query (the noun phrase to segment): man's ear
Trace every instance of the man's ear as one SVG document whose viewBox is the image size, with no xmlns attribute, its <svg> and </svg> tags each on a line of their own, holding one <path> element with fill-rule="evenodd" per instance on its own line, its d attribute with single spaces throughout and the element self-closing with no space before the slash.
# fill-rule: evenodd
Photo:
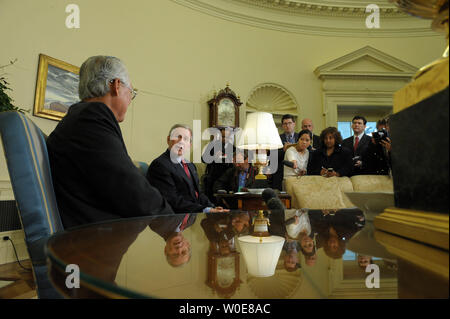
<svg viewBox="0 0 450 319">
<path fill-rule="evenodd" d="M 114 79 L 113 82 L 110 82 L 110 90 L 111 96 L 117 96 L 119 95 L 120 81 L 119 79 Z"/>
</svg>

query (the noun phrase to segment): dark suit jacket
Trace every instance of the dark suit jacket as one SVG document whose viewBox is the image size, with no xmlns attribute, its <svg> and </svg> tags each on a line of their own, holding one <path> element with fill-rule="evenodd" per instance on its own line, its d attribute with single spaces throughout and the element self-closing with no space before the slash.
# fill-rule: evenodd
<svg viewBox="0 0 450 319">
<path fill-rule="evenodd" d="M 317 149 L 321 148 L 321 144 L 320 137 L 317 135 L 313 134 L 312 148 L 313 147 L 315 148 L 313 149 Z"/>
<path fill-rule="evenodd" d="M 175 231 L 182 222 L 185 216 L 184 214 L 178 214 L 174 216 L 164 216 L 156 217 L 149 222 L 149 227 L 166 241 Z M 190 214 L 186 224 L 185 229 L 193 225 L 196 220 L 196 214 Z"/>
<path fill-rule="evenodd" d="M 385 151 L 381 144 L 374 144 L 370 142 L 367 148 L 367 150 L 363 157 L 363 166 L 364 174 L 375 175 L 389 175 L 389 171 L 391 166 L 390 157 L 390 152 Z"/>
<path fill-rule="evenodd" d="M 172 207 L 175 213 L 202 212 L 205 207 L 215 207 L 204 194 L 200 192 L 199 181 L 197 171 L 195 165 L 189 162 L 188 167 L 191 177 L 191 179 L 187 176 L 181 164 L 172 162 L 170 156 L 170 151 L 167 150 L 152 162 L 149 167 L 147 174 L 147 179 L 167 200 Z M 197 199 L 195 192 L 199 193 Z"/>
<path fill-rule="evenodd" d="M 285 133 L 281 134 L 280 135 L 281 140 L 283 144 L 283 145 L 287 143 L 287 137 Z M 299 138 L 299 134 L 296 132 L 294 132 L 294 137 L 295 143 L 297 142 Z"/>
<path fill-rule="evenodd" d="M 364 160 L 363 159 L 366 155 L 369 144 L 371 143 L 371 138 L 367 135 L 365 133 L 359 142 L 357 147 L 355 151 L 354 148 L 354 136 L 344 139 L 342 146 L 350 150 L 352 154 L 352 157 L 359 156 L 361 157 L 360 160 Z M 352 175 L 356 175 L 365 174 L 364 166 L 360 168 L 358 167 L 353 166 L 352 169 Z"/>
<path fill-rule="evenodd" d="M 354 149 L 354 136 L 352 136 L 343 140 L 342 146 L 348 149 L 352 152 L 352 156 L 363 156 L 367 150 L 367 148 L 371 140 L 370 136 L 364 134 L 360 141 L 359 142 L 356 151 Z"/>
<path fill-rule="evenodd" d="M 99 102 L 87 103 L 81 102 L 71 106 L 67 114 L 59 123 L 47 140 L 48 153 L 57 202 L 63 225 L 67 228 L 84 224 L 119 218 L 174 213 L 166 201 L 156 189 L 152 187 L 136 167 L 127 153 L 119 125 L 113 113 L 105 104 Z"/>
<path fill-rule="evenodd" d="M 222 239 L 223 240 L 229 240 L 235 236 L 235 233 L 232 226 L 232 216 L 229 214 L 217 213 L 212 214 L 206 214 L 206 218 L 201 221 L 201 225 L 207 238 L 211 242 L 218 242 Z M 218 225 L 220 224 L 225 225 L 228 227 L 221 228 L 221 232 L 217 232 L 214 226 L 217 224 Z"/>
<path fill-rule="evenodd" d="M 239 184 L 239 177 L 240 171 L 235 167 L 226 170 L 220 178 L 215 182 L 213 189 L 215 194 L 219 190 L 223 190 L 237 192 Z M 258 173 L 256 168 L 250 165 L 247 173 L 244 187 L 249 188 L 253 185 L 255 176 Z"/>
<path fill-rule="evenodd" d="M 332 168 L 342 176 L 350 176 L 352 171 L 352 158 L 350 150 L 344 147 L 336 146 L 334 152 L 328 157 L 326 153 L 326 149 L 322 148 L 314 151 L 310 153 L 311 160 L 308 163 L 308 167 L 307 169 L 308 175 L 320 175 L 321 167 L 328 168 Z"/>
<path fill-rule="evenodd" d="M 233 155 L 236 149 L 234 145 L 230 143 L 225 144 L 227 145 L 222 145 L 221 141 L 214 140 L 209 143 L 202 157 L 202 162 L 206 158 L 206 154 L 210 155 L 209 159 L 214 158 L 214 161 L 211 163 L 207 163 L 205 173 L 203 177 L 204 192 L 207 197 L 214 203 L 215 201 L 213 189 L 214 184 L 226 170 L 233 167 Z M 225 154 L 226 158 L 219 158 L 214 152 L 214 147 L 221 150 L 222 154 Z"/>
</svg>

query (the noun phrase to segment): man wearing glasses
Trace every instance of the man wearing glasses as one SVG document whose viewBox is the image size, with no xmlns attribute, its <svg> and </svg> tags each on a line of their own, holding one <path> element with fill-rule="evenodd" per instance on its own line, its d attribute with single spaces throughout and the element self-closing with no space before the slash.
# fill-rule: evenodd
<svg viewBox="0 0 450 319">
<path fill-rule="evenodd" d="M 127 109 L 136 93 L 131 84 L 126 67 L 118 58 L 106 56 L 95 56 L 87 59 L 80 68 L 79 97 L 81 101 L 71 106 L 66 115 L 47 139 L 48 152 L 56 198 L 63 225 L 68 228 L 84 224 L 119 218 L 154 215 L 173 214 L 172 208 L 156 189 L 151 185 L 135 166 L 128 155 L 119 124 L 124 120 Z"/>
<path fill-rule="evenodd" d="M 192 130 L 187 125 L 179 124 L 175 124 L 169 131 L 167 138 L 168 147 L 166 151 L 153 161 L 150 165 L 147 174 L 147 178 L 150 184 L 157 188 L 166 199 L 172 207 L 175 213 L 222 212 L 228 212 L 221 207 L 215 207 L 205 194 L 200 191 L 199 180 L 195 165 L 186 159 L 185 155 L 189 157 L 192 140 Z"/>
<path fill-rule="evenodd" d="M 277 170 L 273 176 L 272 183 L 272 187 L 277 189 L 282 190 L 282 186 L 283 174 L 284 170 L 283 165 L 284 156 L 287 148 L 296 144 L 299 138 L 298 133 L 295 132 L 296 123 L 293 115 L 289 114 L 284 114 L 281 121 L 284 133 L 280 134 L 280 137 L 283 144 L 283 149 L 278 149 L 278 166 Z"/>
</svg>

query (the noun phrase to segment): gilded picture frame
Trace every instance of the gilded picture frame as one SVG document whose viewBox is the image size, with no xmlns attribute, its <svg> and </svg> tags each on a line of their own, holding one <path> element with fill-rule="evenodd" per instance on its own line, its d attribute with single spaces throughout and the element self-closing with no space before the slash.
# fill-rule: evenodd
<svg viewBox="0 0 450 319">
<path fill-rule="evenodd" d="M 64 117 L 71 105 L 79 101 L 78 93 L 79 71 L 79 67 L 46 55 L 40 53 L 35 95 L 35 99 L 33 111 L 34 116 L 60 121 Z"/>
</svg>

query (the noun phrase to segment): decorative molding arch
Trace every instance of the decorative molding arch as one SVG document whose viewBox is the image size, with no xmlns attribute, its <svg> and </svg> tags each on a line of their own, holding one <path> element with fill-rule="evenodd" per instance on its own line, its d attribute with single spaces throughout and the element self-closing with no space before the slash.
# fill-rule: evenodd
<svg viewBox="0 0 450 319">
<path fill-rule="evenodd" d="M 326 126 L 336 126 L 338 119 L 338 106 L 357 106 L 361 107 L 368 106 L 387 106 L 392 107 L 393 103 L 393 94 L 409 82 L 413 75 L 417 72 L 417 68 L 401 60 L 369 46 L 367 46 L 336 59 L 316 68 L 314 72 L 317 77 L 322 80 L 323 113 Z"/>
<path fill-rule="evenodd" d="M 278 115 L 289 113 L 295 115 L 298 113 L 298 105 L 293 95 L 288 90 L 277 84 L 273 83 L 265 83 L 259 85 L 252 90 L 246 103 L 246 112 L 254 112 L 258 111 L 267 112 L 274 114 L 280 114 Z"/>
<path fill-rule="evenodd" d="M 361 1 L 331 1 L 321 0 L 315 1 L 289 0 L 172 0 L 173 2 L 203 13 L 226 20 L 256 27 L 279 31 L 312 35 L 325 36 L 377 38 L 439 36 L 436 32 L 432 31 L 430 21 L 412 17 L 402 12 L 395 6 L 385 0 L 379 5 L 381 26 L 377 29 L 368 29 L 365 24 L 365 19 L 369 14 L 364 11 L 368 3 Z"/>
</svg>

